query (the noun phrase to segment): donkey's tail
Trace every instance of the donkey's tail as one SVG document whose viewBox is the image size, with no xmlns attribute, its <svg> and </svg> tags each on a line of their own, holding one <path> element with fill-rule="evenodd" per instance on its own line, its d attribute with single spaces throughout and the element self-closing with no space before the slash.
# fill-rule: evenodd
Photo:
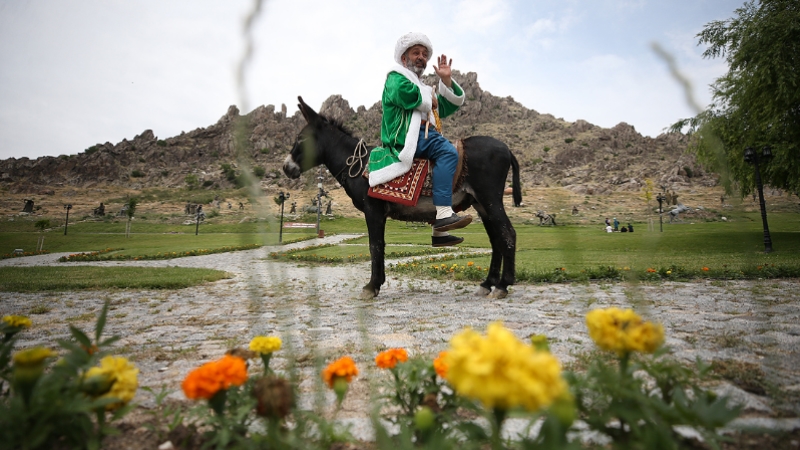
<svg viewBox="0 0 800 450">
<path fill-rule="evenodd" d="M 520 176 L 519 169 L 519 165 L 517 160 L 513 153 L 510 152 L 511 159 L 512 173 L 512 192 L 514 204 L 515 207 L 518 207 L 522 205 L 522 198 Z"/>
</svg>

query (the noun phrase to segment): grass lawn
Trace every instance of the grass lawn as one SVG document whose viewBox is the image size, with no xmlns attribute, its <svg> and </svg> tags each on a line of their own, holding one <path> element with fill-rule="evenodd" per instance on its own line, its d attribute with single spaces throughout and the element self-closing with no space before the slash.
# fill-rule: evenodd
<svg viewBox="0 0 800 450">
<path fill-rule="evenodd" d="M 656 217 L 652 230 L 644 223 L 634 223 L 635 233 L 605 233 L 600 226 L 572 226 L 542 227 L 526 224 L 515 224 L 517 235 L 516 268 L 520 282 L 542 280 L 532 275 L 552 273 L 555 269 L 567 273 L 596 272 L 598 267 L 608 267 L 637 274 L 649 273 L 648 269 L 691 276 L 736 278 L 800 276 L 800 215 L 793 213 L 772 213 L 769 217 L 774 252 L 764 254 L 762 223 L 758 214 L 741 213 L 731 217 L 732 221 L 665 224 L 662 233 Z M 46 250 L 50 252 L 81 252 L 113 248 L 126 255 L 139 256 L 246 245 L 278 245 L 277 225 L 271 222 L 235 224 L 201 225 L 199 236 L 185 227 L 153 223 L 135 223 L 129 238 L 124 237 L 124 224 L 99 222 L 71 224 L 67 236 L 57 231 L 44 233 Z M 395 251 L 400 256 L 420 255 L 418 268 L 403 270 L 419 275 L 432 275 L 425 252 L 430 249 L 430 228 L 426 225 L 389 220 L 386 231 L 387 253 Z M 18 278 L 61 281 L 41 281 L 42 288 L 75 289 L 97 287 L 75 274 L 89 271 L 87 267 L 65 268 L 18 268 L 21 272 L 0 271 L 0 290 L 13 290 L 8 278 Z M 119 286 L 113 279 L 135 278 L 140 283 L 139 287 L 177 287 L 168 278 L 181 278 L 187 275 L 171 275 L 162 280 L 159 273 L 173 270 L 164 268 L 138 273 L 131 268 L 92 268 L 94 279 L 109 278 L 106 287 Z M 490 256 L 473 253 L 469 250 L 489 248 L 489 240 L 481 224 L 474 223 L 453 233 L 465 237 L 465 242 L 448 255 L 447 259 L 460 258 L 474 266 L 488 267 Z M 23 232 L 18 224 L 0 223 L 0 254 L 10 253 L 15 249 L 34 250 L 39 234 L 33 230 Z M 369 255 L 368 240 L 365 236 L 333 247 L 315 248 L 293 254 L 327 256 L 318 263 L 330 263 L 331 256 Z M 327 235 L 366 233 L 365 221 L 360 218 L 326 219 L 320 225 Z M 283 241 L 287 242 L 314 236 L 314 229 L 284 229 Z M 114 277 L 98 274 L 120 270 Z M 60 271 L 73 268 L 75 273 Z M 52 270 L 53 276 L 44 276 Z"/>
<path fill-rule="evenodd" d="M 117 288 L 124 289 L 179 289 L 194 286 L 206 282 L 211 282 L 226 278 L 226 272 L 211 269 L 170 267 L 166 268 L 134 267 L 104 267 L 82 266 L 48 267 L 0 267 L 0 292 L 72 291 L 76 290 Z"/>
</svg>

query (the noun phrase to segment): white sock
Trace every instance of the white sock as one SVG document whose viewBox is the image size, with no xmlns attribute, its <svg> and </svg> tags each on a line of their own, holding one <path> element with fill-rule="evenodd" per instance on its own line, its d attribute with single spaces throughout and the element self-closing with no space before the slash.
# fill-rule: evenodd
<svg viewBox="0 0 800 450">
<path fill-rule="evenodd" d="M 436 206 L 436 220 L 440 219 L 447 218 L 454 214 L 455 214 L 451 206 Z"/>
<path fill-rule="evenodd" d="M 443 231 L 437 231 L 434 229 L 433 228 L 432 235 L 434 237 L 438 237 L 449 236 L 449 232 Z"/>
</svg>

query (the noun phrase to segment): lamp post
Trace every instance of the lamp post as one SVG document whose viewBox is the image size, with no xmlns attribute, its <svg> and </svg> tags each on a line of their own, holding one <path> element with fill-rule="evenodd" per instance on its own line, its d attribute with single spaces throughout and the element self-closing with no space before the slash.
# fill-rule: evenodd
<svg viewBox="0 0 800 450">
<path fill-rule="evenodd" d="M 65 237 L 67 235 L 68 221 L 69 216 L 69 212 L 72 208 L 72 204 L 68 204 L 63 206 L 66 211 L 65 228 L 64 233 Z"/>
<path fill-rule="evenodd" d="M 279 239 L 279 243 L 282 242 L 282 228 L 284 213 L 284 204 L 286 200 L 290 197 L 290 193 L 284 193 L 283 191 L 279 191 L 278 200 L 280 204 L 280 218 Z"/>
<path fill-rule="evenodd" d="M 317 200 L 317 224 L 316 229 L 318 237 L 320 237 L 320 227 L 321 205 L 321 197 L 324 196 L 328 197 L 323 188 L 322 182 L 323 180 L 322 171 L 321 167 L 318 171 L 318 174 L 317 178 L 318 182 L 317 187 L 318 187 Z"/>
<path fill-rule="evenodd" d="M 196 212 L 196 237 L 199 233 L 199 224 L 201 219 L 201 215 L 205 216 L 204 215 L 202 211 L 202 205 L 198 204 Z"/>
<path fill-rule="evenodd" d="M 660 231 L 663 232 L 663 216 L 662 203 L 667 199 L 661 194 L 663 193 L 659 193 L 656 198 L 659 204 L 659 215 L 660 227 Z"/>
<path fill-rule="evenodd" d="M 765 203 L 763 191 L 763 187 L 760 174 L 759 163 L 762 158 L 766 161 L 772 158 L 771 148 L 765 145 L 762 149 L 761 155 L 751 147 L 746 147 L 744 154 L 744 162 L 754 165 L 756 186 L 759 197 L 760 209 L 762 219 L 763 227 L 765 253 L 772 253 L 772 244 L 767 219 Z"/>
</svg>

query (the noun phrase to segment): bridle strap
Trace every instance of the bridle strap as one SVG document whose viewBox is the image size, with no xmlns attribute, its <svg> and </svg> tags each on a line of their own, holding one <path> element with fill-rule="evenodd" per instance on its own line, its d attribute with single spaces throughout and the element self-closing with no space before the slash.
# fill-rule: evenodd
<svg viewBox="0 0 800 450">
<path fill-rule="evenodd" d="M 366 170 L 366 166 L 363 161 L 363 158 L 368 155 L 369 151 L 363 139 L 360 139 L 356 146 L 352 155 L 347 158 L 346 163 L 348 170 L 348 174 L 350 178 L 355 178 L 361 175 Z"/>
</svg>

